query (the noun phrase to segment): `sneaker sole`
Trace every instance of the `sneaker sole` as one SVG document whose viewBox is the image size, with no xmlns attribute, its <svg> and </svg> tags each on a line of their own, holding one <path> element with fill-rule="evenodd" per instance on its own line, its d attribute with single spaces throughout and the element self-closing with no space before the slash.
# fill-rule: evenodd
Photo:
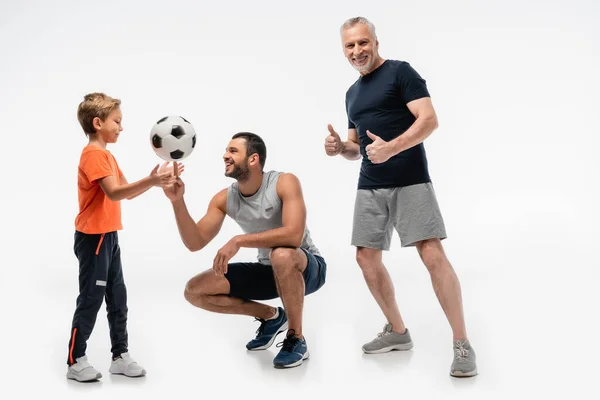
<svg viewBox="0 0 600 400">
<path fill-rule="evenodd" d="M 287 331 L 288 329 L 288 321 L 286 321 L 279 329 L 276 334 L 273 335 L 269 342 L 262 346 L 257 347 L 249 349 L 247 350 L 252 351 L 256 351 L 265 350 L 272 346 L 277 336 L 282 333 Z"/>
<path fill-rule="evenodd" d="M 450 372 L 450 374 L 451 376 L 456 377 L 472 377 L 478 374 L 477 369 L 473 370 L 475 371 L 465 372 L 460 371 Z"/>
<path fill-rule="evenodd" d="M 109 372 L 112 374 L 117 375 L 123 375 L 129 377 L 141 377 L 146 375 L 146 372 L 144 368 L 139 374 L 129 374 L 125 372 L 118 371 L 114 372 L 109 368 Z"/>
<path fill-rule="evenodd" d="M 307 351 L 301 359 L 294 363 L 285 365 L 283 364 L 274 364 L 274 367 L 277 369 L 283 369 L 296 367 L 302 364 L 304 360 L 305 360 L 309 358 L 309 354 L 308 349 Z"/>
<path fill-rule="evenodd" d="M 363 347 L 362 349 L 365 354 L 379 354 L 389 352 L 394 350 L 405 351 L 409 350 L 413 348 L 413 343 L 411 340 L 411 342 L 404 344 L 399 344 L 386 347 L 380 349 L 372 350 L 365 350 Z"/>
<path fill-rule="evenodd" d="M 102 378 L 102 374 L 99 372 L 95 375 L 96 376 L 92 375 L 84 377 L 80 377 L 74 374 L 68 373 L 66 374 L 67 379 L 75 380 L 79 382 L 86 382 L 98 380 Z"/>
</svg>

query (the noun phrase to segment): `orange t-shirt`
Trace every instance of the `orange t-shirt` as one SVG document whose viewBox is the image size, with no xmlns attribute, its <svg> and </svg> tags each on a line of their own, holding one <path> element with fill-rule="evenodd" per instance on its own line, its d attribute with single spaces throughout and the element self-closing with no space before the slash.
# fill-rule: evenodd
<svg viewBox="0 0 600 400">
<path fill-rule="evenodd" d="M 113 175 L 119 184 L 122 173 L 113 155 L 107 150 L 95 146 L 87 145 L 83 150 L 80 159 L 78 170 L 78 189 L 79 213 L 75 220 L 75 230 L 88 234 L 98 234 L 116 231 L 122 229 L 120 201 L 111 201 L 106 195 L 98 183 L 99 179 Z"/>
</svg>

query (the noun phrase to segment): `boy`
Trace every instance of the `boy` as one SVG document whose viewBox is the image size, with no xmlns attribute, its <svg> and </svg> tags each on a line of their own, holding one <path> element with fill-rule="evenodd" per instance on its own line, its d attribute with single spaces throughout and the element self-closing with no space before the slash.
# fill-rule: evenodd
<svg viewBox="0 0 600 400">
<path fill-rule="evenodd" d="M 165 163 L 161 168 L 157 165 L 148 176 L 134 183 L 128 183 L 121 171 L 114 156 L 106 149 L 107 143 L 116 143 L 122 130 L 120 100 L 112 98 L 102 93 L 92 93 L 86 95 L 78 108 L 78 120 L 90 142 L 82 151 L 78 171 L 78 187 L 79 213 L 76 218 L 74 251 L 79 261 L 79 294 L 73 319 L 68 350 L 68 365 L 67 378 L 82 382 L 99 379 L 102 375 L 86 360 L 86 343 L 94 327 L 97 314 L 104 299 L 106 299 L 112 351 L 112 361 L 109 372 L 129 376 L 144 376 L 146 371 L 128 354 L 127 344 L 128 336 L 126 327 L 127 315 L 127 295 L 123 277 L 117 231 L 122 230 L 120 200 L 135 198 L 154 186 L 166 187 L 173 184 L 176 178 Z"/>
</svg>

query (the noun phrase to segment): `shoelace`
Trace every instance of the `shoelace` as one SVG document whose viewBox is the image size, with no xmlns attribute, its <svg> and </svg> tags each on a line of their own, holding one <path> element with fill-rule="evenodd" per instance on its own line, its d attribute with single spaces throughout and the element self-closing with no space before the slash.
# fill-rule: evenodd
<svg viewBox="0 0 600 400">
<path fill-rule="evenodd" d="M 295 336 L 295 331 L 292 329 L 290 329 L 285 339 L 277 344 L 276 347 L 281 347 L 282 351 L 291 352 L 292 352 L 299 341 L 300 339 Z"/>
<path fill-rule="evenodd" d="M 464 348 L 464 344 L 462 342 L 458 341 L 455 344 L 454 353 L 455 351 L 455 358 L 459 360 L 465 360 L 468 356 L 469 352 L 468 350 Z"/>
<path fill-rule="evenodd" d="M 257 321 L 262 322 L 256 331 L 256 336 L 257 338 L 262 335 L 263 331 L 264 331 L 265 327 L 267 321 L 263 319 L 257 318 L 255 316 L 255 321 Z"/>
<path fill-rule="evenodd" d="M 384 336 L 388 335 L 392 332 L 388 332 L 386 328 L 387 328 L 387 324 L 385 327 L 384 325 L 383 331 L 378 333 L 377 336 L 379 338 L 383 337 Z"/>
</svg>

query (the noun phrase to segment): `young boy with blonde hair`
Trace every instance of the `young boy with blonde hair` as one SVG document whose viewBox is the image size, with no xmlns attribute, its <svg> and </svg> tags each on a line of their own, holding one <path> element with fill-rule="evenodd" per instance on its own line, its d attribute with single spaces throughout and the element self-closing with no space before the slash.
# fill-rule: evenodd
<svg viewBox="0 0 600 400">
<path fill-rule="evenodd" d="M 93 330 L 98 312 L 105 298 L 106 300 L 111 343 L 112 361 L 109 372 L 129 376 L 145 376 L 145 369 L 132 359 L 128 352 L 127 313 L 127 294 L 123 276 L 117 232 L 122 229 L 120 200 L 133 199 L 154 186 L 167 187 L 175 182 L 176 176 L 166 163 L 159 169 L 158 164 L 147 177 L 132 183 L 128 183 L 115 158 L 106 148 L 108 143 L 116 143 L 122 130 L 122 113 L 120 107 L 121 101 L 101 93 L 91 93 L 84 96 L 84 100 L 79 104 L 77 118 L 90 142 L 82 150 L 78 170 L 78 189 L 79 211 L 75 221 L 74 252 L 79 261 L 79 291 L 69 341 L 67 362 L 68 366 L 67 377 L 81 382 L 99 379 L 102 375 L 87 361 L 86 344 Z"/>
</svg>

